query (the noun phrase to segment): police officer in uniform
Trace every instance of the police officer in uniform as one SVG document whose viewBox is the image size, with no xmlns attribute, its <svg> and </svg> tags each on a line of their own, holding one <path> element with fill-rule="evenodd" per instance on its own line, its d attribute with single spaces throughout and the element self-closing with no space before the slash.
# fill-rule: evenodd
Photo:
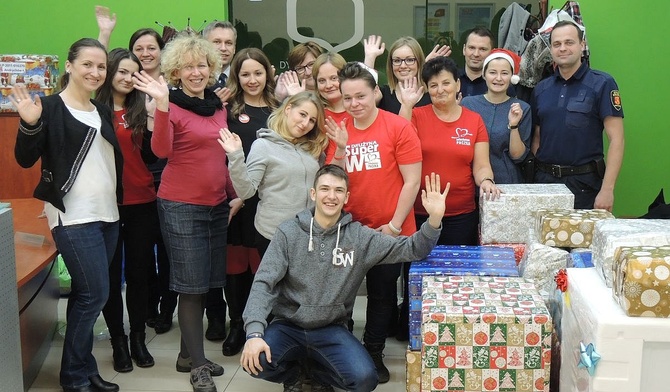
<svg viewBox="0 0 670 392">
<path fill-rule="evenodd" d="M 532 101 L 534 133 L 531 149 L 536 157 L 535 183 L 564 183 L 575 195 L 575 208 L 599 208 L 611 211 L 614 201 L 614 189 L 623 159 L 624 141 L 623 112 L 618 87 L 614 79 L 607 73 L 591 69 L 586 62 L 582 62 L 582 52 L 585 46 L 582 30 L 571 21 L 560 21 L 554 27 L 550 36 L 552 58 L 557 66 L 556 73 L 541 81 L 535 88 Z M 609 146 L 605 157 L 602 136 L 603 129 L 609 140 Z"/>
</svg>

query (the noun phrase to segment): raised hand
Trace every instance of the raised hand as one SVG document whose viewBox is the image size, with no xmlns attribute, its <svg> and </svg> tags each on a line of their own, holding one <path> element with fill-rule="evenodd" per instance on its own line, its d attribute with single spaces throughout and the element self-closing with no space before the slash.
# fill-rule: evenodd
<svg viewBox="0 0 670 392">
<path fill-rule="evenodd" d="M 452 52 L 450 47 L 446 45 L 435 45 L 435 46 L 431 52 L 427 55 L 425 60 L 428 61 L 432 59 L 440 56 L 444 56 L 446 57 L 450 56 L 451 52 Z"/>
<path fill-rule="evenodd" d="M 285 72 L 282 74 L 283 78 L 282 82 L 287 92 L 287 96 L 292 96 L 304 91 L 305 91 L 305 84 L 299 76 L 295 71 L 290 70 Z"/>
<path fill-rule="evenodd" d="M 27 90 L 23 84 L 18 84 L 14 86 L 12 94 L 9 96 L 9 100 L 16 109 L 24 122 L 30 125 L 36 125 L 41 117 L 42 109 L 41 101 L 39 96 L 35 94 L 35 101 L 32 100 Z"/>
<path fill-rule="evenodd" d="M 421 196 L 422 204 L 429 215 L 429 223 L 434 227 L 439 227 L 446 208 L 446 198 L 450 188 L 450 183 L 447 183 L 443 192 L 441 192 L 441 183 L 439 174 L 432 172 L 430 176 L 426 175 L 425 178 L 425 188 L 421 192 Z"/>
<path fill-rule="evenodd" d="M 519 103 L 513 103 L 510 108 L 508 115 L 508 119 L 510 127 L 511 126 L 518 126 L 520 122 L 523 115 L 523 111 Z"/>
<path fill-rule="evenodd" d="M 95 13 L 98 27 L 101 32 L 110 32 L 114 30 L 116 23 L 116 14 L 110 14 L 110 10 L 108 7 L 97 5 L 95 8 Z"/>
<path fill-rule="evenodd" d="M 346 129 L 346 119 L 343 119 L 339 125 L 333 118 L 329 116 L 325 121 L 324 125 L 326 132 L 326 134 L 330 140 L 333 140 L 336 144 L 338 148 L 343 150 L 346 149 L 346 144 L 348 140 L 348 133 Z"/>
<path fill-rule="evenodd" d="M 370 35 L 368 38 L 363 40 L 365 57 L 364 62 L 368 67 L 374 68 L 374 64 L 377 57 L 383 54 L 385 50 L 385 45 L 383 41 L 381 36 L 374 35 Z"/>
<path fill-rule="evenodd" d="M 421 98 L 423 94 L 424 87 L 419 84 L 416 77 L 412 77 L 412 78 L 401 81 L 398 83 L 398 87 L 400 94 L 400 103 L 409 107 L 413 107 Z"/>
<path fill-rule="evenodd" d="M 220 87 L 216 89 L 215 88 L 214 92 L 221 101 L 223 105 L 227 105 L 228 101 L 230 98 L 232 94 L 231 90 L 227 87 L 223 87 L 223 88 Z"/>
<path fill-rule="evenodd" d="M 226 153 L 232 153 L 238 151 L 242 149 L 242 142 L 238 135 L 230 132 L 227 128 L 222 128 L 219 132 L 219 136 L 220 136 L 217 140 L 222 147 Z"/>
<path fill-rule="evenodd" d="M 167 112 L 169 108 L 169 91 L 167 83 L 161 74 L 158 80 L 153 79 L 145 70 L 140 72 L 135 72 L 133 78 L 134 87 L 152 97 L 156 102 L 156 108 L 162 111 Z"/>
</svg>

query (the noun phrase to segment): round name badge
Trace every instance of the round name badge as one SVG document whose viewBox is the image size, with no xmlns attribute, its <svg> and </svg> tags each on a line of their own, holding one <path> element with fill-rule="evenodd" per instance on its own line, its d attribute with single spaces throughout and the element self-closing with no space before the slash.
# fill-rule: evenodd
<svg viewBox="0 0 670 392">
<path fill-rule="evenodd" d="M 238 118 L 239 122 L 241 123 L 245 123 L 245 124 L 249 122 L 250 121 L 250 117 L 246 114 L 240 114 Z"/>
</svg>

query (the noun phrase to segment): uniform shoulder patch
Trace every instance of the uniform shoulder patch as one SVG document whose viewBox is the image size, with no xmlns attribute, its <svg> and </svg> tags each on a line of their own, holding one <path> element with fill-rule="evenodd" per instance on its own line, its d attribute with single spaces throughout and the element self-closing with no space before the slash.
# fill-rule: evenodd
<svg viewBox="0 0 670 392">
<path fill-rule="evenodd" d="M 613 90 L 610 92 L 611 102 L 613 107 L 618 111 L 620 111 L 622 106 L 621 103 L 621 99 L 620 95 L 619 90 Z"/>
</svg>

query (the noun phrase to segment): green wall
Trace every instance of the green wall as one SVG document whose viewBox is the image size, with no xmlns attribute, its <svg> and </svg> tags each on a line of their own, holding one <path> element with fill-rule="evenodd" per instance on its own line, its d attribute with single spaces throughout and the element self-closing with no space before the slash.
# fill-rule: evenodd
<svg viewBox="0 0 670 392">
<path fill-rule="evenodd" d="M 619 216 L 640 216 L 646 212 L 647 207 L 656 196 L 660 188 L 665 188 L 666 202 L 670 202 L 670 129 L 668 118 L 668 95 L 670 91 L 670 77 L 667 72 L 668 62 L 661 59 L 667 47 L 669 29 L 667 17 L 670 12 L 670 3 L 664 1 L 648 0 L 633 3 L 621 1 L 587 0 L 579 2 L 591 51 L 591 66 L 609 73 L 615 78 L 619 86 L 624 110 L 625 150 L 623 165 L 615 191 L 614 215 Z M 560 7 L 565 3 L 552 1 L 554 8 Z"/>
<path fill-rule="evenodd" d="M 69 0 L 63 1 L 39 0 L 29 7 L 21 1 L 1 0 L 0 5 L 0 14 L 3 20 L 0 24 L 0 53 L 7 54 L 20 53 L 59 54 L 61 69 L 63 68 L 69 46 L 78 39 L 84 37 L 97 38 L 98 33 L 94 7 L 98 4 L 108 6 L 117 16 L 117 24 L 110 43 L 110 48 L 127 47 L 130 35 L 139 28 L 148 27 L 154 28 L 161 34 L 162 28 L 155 24 L 155 20 L 165 25 L 169 21 L 179 29 L 186 27 L 189 16 L 193 28 L 200 28 L 204 20 L 211 21 L 215 19 L 222 20 L 227 19 L 227 0 L 202 0 L 198 1 L 186 0 L 175 1 L 139 0 L 94 1 L 86 0 Z"/>
</svg>

